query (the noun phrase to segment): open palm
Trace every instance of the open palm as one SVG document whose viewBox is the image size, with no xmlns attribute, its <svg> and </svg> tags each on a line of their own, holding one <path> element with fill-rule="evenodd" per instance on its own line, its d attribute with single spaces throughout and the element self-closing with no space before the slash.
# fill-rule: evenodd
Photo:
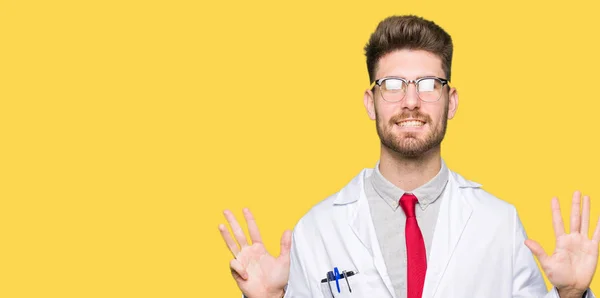
<svg viewBox="0 0 600 298">
<path fill-rule="evenodd" d="M 246 297 L 251 298 L 275 297 L 279 298 L 283 296 L 283 290 L 288 281 L 289 274 L 290 260 L 289 254 L 291 246 L 291 231 L 284 232 L 281 241 L 281 251 L 279 257 L 275 257 L 269 254 L 262 242 L 258 228 L 252 215 L 248 209 L 244 209 L 244 216 L 248 225 L 248 229 L 252 242 L 251 246 L 247 241 L 242 229 L 233 215 L 229 210 L 225 210 L 224 214 L 231 228 L 237 243 L 231 236 L 225 225 L 220 225 L 219 229 L 225 242 L 235 258 L 230 261 L 230 266 L 231 272 L 239 288 Z"/>
<path fill-rule="evenodd" d="M 556 246 L 553 255 L 547 255 L 538 243 L 529 239 L 525 243 L 531 250 L 537 258 L 548 279 L 558 290 L 561 297 L 580 297 L 589 287 L 596 269 L 598 258 L 598 252 L 600 237 L 600 220 L 597 225 L 592 240 L 588 238 L 590 211 L 590 199 L 587 195 L 583 197 L 583 204 L 582 213 L 580 214 L 581 193 L 577 191 L 573 196 L 571 213 L 570 234 L 565 233 L 558 198 L 552 198 L 552 209 L 553 225 L 556 237 Z"/>
</svg>

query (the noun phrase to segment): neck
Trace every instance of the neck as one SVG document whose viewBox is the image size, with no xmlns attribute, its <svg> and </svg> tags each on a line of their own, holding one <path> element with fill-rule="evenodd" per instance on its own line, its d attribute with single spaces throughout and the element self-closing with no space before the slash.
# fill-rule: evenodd
<svg viewBox="0 0 600 298">
<path fill-rule="evenodd" d="M 407 191 L 411 191 L 425 184 L 438 174 L 441 168 L 441 162 L 440 145 L 434 148 L 417 157 L 409 157 L 403 156 L 387 147 L 383 145 L 381 147 L 381 156 L 379 166 L 379 170 L 384 177 L 398 187 Z"/>
</svg>

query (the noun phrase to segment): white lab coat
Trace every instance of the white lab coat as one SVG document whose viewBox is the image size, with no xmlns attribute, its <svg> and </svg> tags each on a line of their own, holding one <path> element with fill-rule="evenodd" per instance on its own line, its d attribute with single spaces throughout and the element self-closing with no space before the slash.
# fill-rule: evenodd
<svg viewBox="0 0 600 298">
<path fill-rule="evenodd" d="M 422 297 L 427 298 L 506 297 L 559 297 L 554 287 L 548 292 L 540 271 L 531 252 L 524 244 L 526 236 L 515 208 L 506 202 L 498 199 L 480 188 L 480 184 L 467 180 L 451 170 L 447 187 L 444 192 L 434 233 Z M 293 233 L 290 276 L 285 298 L 309 297 L 314 298 L 332 297 L 327 283 L 320 283 L 334 267 L 359 272 L 348 279 L 353 293 L 348 292 L 345 280 L 339 280 L 342 292 L 338 294 L 335 282 L 331 282 L 335 297 L 396 298 L 377 239 L 363 185 L 365 175 L 371 175 L 373 169 L 365 169 L 340 191 L 314 206 L 297 224 Z M 587 297 L 594 297 L 589 289 Z"/>
</svg>

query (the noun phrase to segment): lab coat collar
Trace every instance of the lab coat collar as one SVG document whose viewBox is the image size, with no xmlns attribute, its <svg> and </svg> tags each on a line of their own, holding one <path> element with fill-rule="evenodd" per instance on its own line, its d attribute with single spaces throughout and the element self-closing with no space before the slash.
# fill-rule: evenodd
<svg viewBox="0 0 600 298">
<path fill-rule="evenodd" d="M 364 193 L 364 177 L 373 174 L 373 169 L 371 168 L 364 169 L 356 176 L 350 181 L 346 187 L 344 187 L 333 201 L 333 205 L 343 205 L 347 204 L 354 203 L 362 197 L 366 200 L 366 195 Z M 471 181 L 467 180 L 460 175 L 450 170 L 450 179 L 454 181 L 456 186 L 460 188 L 477 188 L 481 187 L 481 184 Z"/>
<path fill-rule="evenodd" d="M 462 189 L 469 188 L 480 188 L 480 184 L 466 180 L 460 175 L 452 171 L 449 180 L 449 186 L 448 190 L 444 192 L 431 245 L 431 249 L 422 297 L 427 298 L 434 297 L 455 249 L 466 226 L 472 214 L 473 210 L 468 198 Z"/>
<path fill-rule="evenodd" d="M 434 296 L 462 232 L 466 226 L 472 212 L 472 208 L 465 197 L 461 193 L 460 188 L 480 188 L 480 184 L 465 179 L 457 173 L 450 171 L 448 187 L 448 191 L 444 192 L 432 244 L 432 250 L 428 264 L 424 288 L 423 297 L 430 297 Z M 364 177 L 372 174 L 373 169 L 364 169 L 345 187 L 340 191 L 333 202 L 334 206 L 346 208 L 347 221 L 355 234 L 373 258 L 374 265 L 387 288 L 391 297 L 395 297 L 394 290 L 386 268 L 374 228 L 364 188 Z"/>
</svg>

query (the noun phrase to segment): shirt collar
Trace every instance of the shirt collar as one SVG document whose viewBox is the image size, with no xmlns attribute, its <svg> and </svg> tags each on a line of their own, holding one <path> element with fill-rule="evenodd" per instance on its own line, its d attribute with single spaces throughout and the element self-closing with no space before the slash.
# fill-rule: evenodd
<svg viewBox="0 0 600 298">
<path fill-rule="evenodd" d="M 438 199 L 443 191 L 449 179 L 449 170 L 442 159 L 440 170 L 436 176 L 423 185 L 410 192 L 416 196 L 420 206 L 423 210 Z M 383 176 L 379 170 L 379 162 L 377 162 L 372 176 L 372 183 L 373 187 L 380 197 L 395 211 L 399 205 L 399 199 L 407 192 L 394 185 Z"/>
</svg>

